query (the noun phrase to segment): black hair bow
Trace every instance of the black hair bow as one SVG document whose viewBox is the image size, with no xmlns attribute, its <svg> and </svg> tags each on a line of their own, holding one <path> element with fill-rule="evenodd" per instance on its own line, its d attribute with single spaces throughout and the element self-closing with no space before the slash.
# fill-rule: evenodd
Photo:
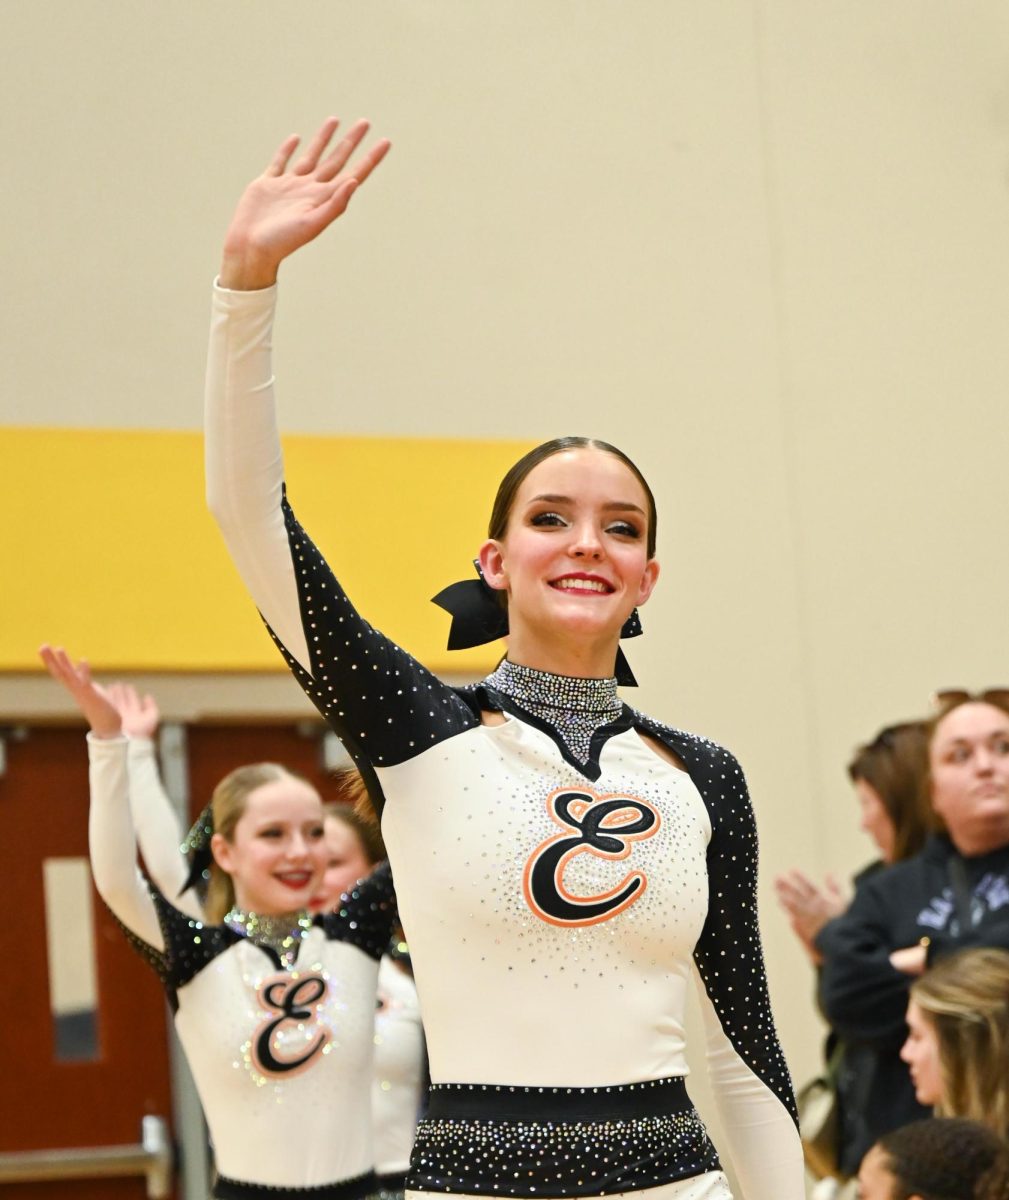
<svg viewBox="0 0 1009 1200">
<path fill-rule="evenodd" d="M 179 893 L 181 897 L 189 888 L 196 888 L 198 894 L 203 898 L 210 878 L 210 869 L 213 859 L 210 843 L 214 832 L 212 806 L 208 803 L 201 812 L 187 834 L 180 848 L 189 860 L 189 873 Z"/>
<path fill-rule="evenodd" d="M 432 598 L 432 602 L 447 611 L 452 617 L 447 646 L 449 650 L 465 649 L 481 645 L 507 636 L 509 631 L 507 607 L 501 601 L 502 593 L 487 584 L 478 560 L 473 560 L 478 578 L 458 581 L 446 587 Z M 637 686 L 637 682 L 622 650 L 618 647 L 615 666 L 615 675 L 619 686 Z M 638 637 L 643 632 L 638 611 L 636 607 L 621 628 L 620 638 Z"/>
</svg>

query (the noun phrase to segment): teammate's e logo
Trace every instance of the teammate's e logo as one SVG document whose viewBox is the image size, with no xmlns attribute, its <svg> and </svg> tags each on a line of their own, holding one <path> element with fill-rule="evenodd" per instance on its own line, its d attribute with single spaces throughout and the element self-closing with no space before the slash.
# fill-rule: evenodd
<svg viewBox="0 0 1009 1200">
<path fill-rule="evenodd" d="M 258 991 L 259 1004 L 271 1016 L 261 1025 L 252 1041 L 252 1055 L 255 1066 L 265 1075 L 288 1075 L 305 1069 L 331 1039 L 331 1031 L 320 1022 L 311 1039 L 306 1041 L 289 1057 L 284 1056 L 278 1040 L 284 1025 L 315 1021 L 327 990 L 326 981 L 318 974 L 306 973 L 295 976 L 285 974 L 275 975 L 264 980 Z"/>
<path fill-rule="evenodd" d="M 524 871 L 523 888 L 527 904 L 538 917 L 552 924 L 566 926 L 594 924 L 609 919 L 633 904 L 647 888 L 647 879 L 641 871 L 632 871 L 611 890 L 594 896 L 580 897 L 569 892 L 564 883 L 565 868 L 575 855 L 586 852 L 605 858 L 617 860 L 629 857 L 634 842 L 655 836 L 662 824 L 657 810 L 639 799 L 621 794 L 598 795 L 588 789 L 576 790 L 565 788 L 554 792 L 547 799 L 547 811 L 562 830 L 539 845 L 530 858 Z"/>
</svg>

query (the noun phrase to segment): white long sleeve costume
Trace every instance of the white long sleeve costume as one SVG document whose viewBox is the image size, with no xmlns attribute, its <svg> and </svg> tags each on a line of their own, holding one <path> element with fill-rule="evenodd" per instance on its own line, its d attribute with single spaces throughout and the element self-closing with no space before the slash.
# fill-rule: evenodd
<svg viewBox="0 0 1009 1200">
<path fill-rule="evenodd" d="M 357 886 L 340 911 L 306 923 L 293 964 L 285 964 L 274 950 L 224 925 L 208 925 L 175 907 L 137 870 L 126 737 L 111 739 L 89 738 L 92 796 L 89 837 L 94 878 L 99 893 L 163 981 L 209 1125 L 220 1175 L 213 1194 L 221 1198 L 266 1196 L 281 1200 L 309 1195 L 315 1200 L 361 1200 L 374 1186 L 370 1112 L 363 1080 L 371 1079 L 377 964 L 389 940 L 394 912 L 388 873 L 382 870 Z"/>
<path fill-rule="evenodd" d="M 408 1188 L 471 1195 L 551 1197 L 644 1191 L 661 1199 L 727 1196 L 714 1149 L 686 1095 L 683 1016 L 688 978 L 699 976 L 713 1078 L 732 1157 L 747 1200 L 802 1200 L 804 1176 L 791 1087 L 769 1008 L 756 914 L 757 836 L 743 775 L 731 754 L 709 741 L 661 725 L 624 705 L 593 733 L 586 762 L 573 755 L 560 729 L 530 713 L 504 671 L 470 688 L 450 689 L 361 618 L 287 504 L 274 406 L 270 343 L 275 289 L 246 293 L 215 290 L 207 395 L 208 498 L 239 571 L 299 682 L 354 756 L 381 817 L 424 1014 L 433 1084 L 429 1112 L 419 1129 Z M 528 671 L 523 681 L 564 707 L 591 702 L 596 684 Z M 666 745 L 688 769 L 679 771 L 648 746 L 646 737 Z M 503 724 L 482 724 L 482 712 L 502 713 Z"/>
<path fill-rule="evenodd" d="M 424 1036 L 414 980 L 385 954 L 379 965 L 374 1037 L 374 1065 L 371 1085 L 372 1133 L 375 1171 L 386 1191 L 402 1190 L 402 1177 L 406 1174 L 421 1101 L 425 1059 Z M 194 888 L 184 890 L 188 876 L 186 860 L 179 850 L 182 833 L 171 802 L 163 787 L 152 740 L 142 737 L 129 738 L 128 753 L 130 805 L 139 848 L 149 877 L 174 906 L 197 920 L 203 920 L 203 910 Z"/>
</svg>

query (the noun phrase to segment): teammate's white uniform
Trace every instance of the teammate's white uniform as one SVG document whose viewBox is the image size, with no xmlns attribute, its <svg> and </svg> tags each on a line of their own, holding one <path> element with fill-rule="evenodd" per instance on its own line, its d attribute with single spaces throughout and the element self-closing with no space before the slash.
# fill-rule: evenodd
<svg viewBox="0 0 1009 1200">
<path fill-rule="evenodd" d="M 374 1166 L 383 1193 L 402 1192 L 423 1096 L 426 1056 L 419 1004 L 413 978 L 385 954 L 379 964 L 374 1039 L 374 1068 L 371 1093 L 372 1106 Z M 148 876 L 175 907 L 202 921 L 203 910 L 194 888 L 185 888 L 188 875 L 186 858 L 178 851 L 182 832 L 160 778 L 153 742 L 147 737 L 130 737 L 128 749 L 130 804 L 137 838 Z"/>
<path fill-rule="evenodd" d="M 378 961 L 388 944 L 394 912 L 389 873 L 383 868 L 357 886 L 337 913 L 292 923 L 293 949 L 285 956 L 226 925 L 209 925 L 175 907 L 137 870 L 125 737 L 89 740 L 92 797 L 89 835 L 95 885 L 133 942 L 162 978 L 211 1132 L 219 1177 L 216 1197 L 312 1197 L 318 1200 L 357 1200 L 372 1191 L 374 1163 L 367 1084 L 371 1077 Z"/>
</svg>

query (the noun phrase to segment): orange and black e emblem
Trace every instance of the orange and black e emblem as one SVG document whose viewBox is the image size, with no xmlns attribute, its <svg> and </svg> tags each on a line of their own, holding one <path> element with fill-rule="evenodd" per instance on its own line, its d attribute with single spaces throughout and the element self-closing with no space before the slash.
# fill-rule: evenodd
<svg viewBox="0 0 1009 1200">
<path fill-rule="evenodd" d="M 306 1069 L 332 1038 L 331 1030 L 318 1018 L 327 990 L 326 980 L 316 973 L 276 974 L 264 980 L 258 990 L 258 1000 L 266 1015 L 252 1039 L 252 1057 L 254 1065 L 264 1075 L 289 1075 Z M 298 1037 L 291 1047 L 284 1047 L 284 1035 L 303 1025 L 308 1026 L 304 1037 Z"/>
<path fill-rule="evenodd" d="M 661 826 L 661 815 L 652 806 L 637 798 L 619 794 L 598 795 L 590 790 L 563 788 L 551 793 L 547 800 L 548 813 L 561 830 L 538 846 L 526 864 L 523 879 L 524 896 L 531 910 L 544 921 L 561 926 L 591 925 L 609 919 L 632 905 L 645 891 L 648 881 L 642 871 L 630 871 L 612 890 L 592 896 L 576 896 L 566 888 L 564 878 L 566 868 L 575 856 L 586 853 L 613 860 L 625 859 L 631 854 L 634 843 L 654 836 Z"/>
</svg>

